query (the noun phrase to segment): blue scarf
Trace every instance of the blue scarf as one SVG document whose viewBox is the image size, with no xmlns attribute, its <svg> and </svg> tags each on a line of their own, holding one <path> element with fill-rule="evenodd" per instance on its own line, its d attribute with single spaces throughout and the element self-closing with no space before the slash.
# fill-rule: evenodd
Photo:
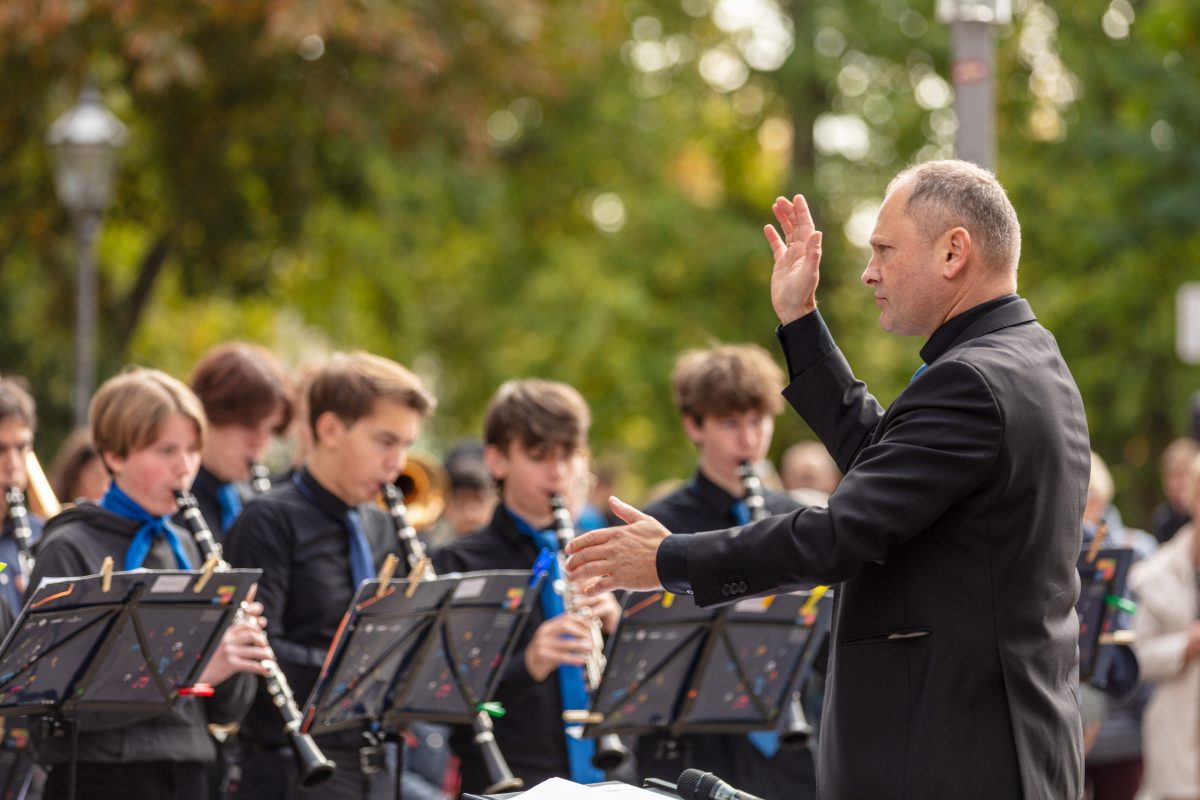
<svg viewBox="0 0 1200 800">
<path fill-rule="evenodd" d="M 595 740 L 571 735 L 566 729 L 570 726 L 564 722 L 564 733 L 567 749 L 571 778 L 576 783 L 588 784 L 603 781 L 605 777 L 603 771 L 593 766 L 592 761 L 595 751 Z M 561 705 L 563 710 L 588 710 L 588 696 L 582 666 L 560 665 L 558 671 Z M 559 558 L 548 559 L 548 573 L 540 592 L 541 607 L 547 620 L 560 615 L 565 611 L 563 599 L 556 587 L 566 577 L 561 574 Z M 560 548 L 554 530 L 538 530 L 506 507 L 506 511 L 521 534 L 531 538 L 539 548 L 555 555 Z"/>
<path fill-rule="evenodd" d="M 126 551 L 122 569 L 126 571 L 137 569 L 142 566 L 156 538 L 165 538 L 174 554 L 178 569 L 191 570 L 192 565 L 181 544 L 174 530 L 169 523 L 171 515 L 154 517 L 119 488 L 113 481 L 100 502 L 101 507 L 117 515 L 143 524 L 134 536 Z"/>
<path fill-rule="evenodd" d="M 242 510 L 242 503 L 236 485 L 230 481 L 219 485 L 216 492 L 221 518 L 220 522 L 222 533 L 227 532 L 233 525 Z"/>
</svg>

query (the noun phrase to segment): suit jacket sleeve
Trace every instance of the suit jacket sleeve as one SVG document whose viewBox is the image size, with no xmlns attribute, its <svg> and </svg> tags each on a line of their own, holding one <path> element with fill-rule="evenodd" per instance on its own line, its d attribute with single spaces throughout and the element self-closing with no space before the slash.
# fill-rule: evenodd
<svg viewBox="0 0 1200 800">
<path fill-rule="evenodd" d="M 825 508 L 807 508 L 741 528 L 687 536 L 687 573 L 698 603 L 705 606 L 749 595 L 777 592 L 817 582 L 834 583 L 848 579 L 869 562 L 885 563 L 890 552 L 928 527 L 951 506 L 977 490 L 996 461 L 1003 434 L 1003 414 L 983 375 L 968 363 L 951 360 L 935 363 L 905 389 L 885 416 L 864 385 L 855 379 L 840 351 L 833 351 L 797 378 L 784 394 L 824 442 L 846 476 Z"/>
</svg>

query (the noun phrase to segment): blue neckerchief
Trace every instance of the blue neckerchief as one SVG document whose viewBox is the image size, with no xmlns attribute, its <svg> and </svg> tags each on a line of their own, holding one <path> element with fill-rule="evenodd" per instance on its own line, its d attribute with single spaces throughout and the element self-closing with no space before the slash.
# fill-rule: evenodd
<svg viewBox="0 0 1200 800">
<path fill-rule="evenodd" d="M 175 557 L 176 564 L 179 569 L 191 570 L 192 565 L 181 544 L 174 530 L 169 523 L 171 515 L 154 517 L 120 489 L 113 481 L 100 502 L 100 506 L 113 513 L 143 524 L 134 536 L 126 551 L 122 569 L 126 571 L 137 569 L 143 565 L 155 538 L 165 538 Z"/>
<path fill-rule="evenodd" d="M 370 546 L 363 529 L 358 511 L 349 507 L 343 519 L 349 535 L 349 557 L 353 586 L 355 593 L 363 582 L 373 580 L 376 576 Z M 296 472 L 292 476 L 293 482 L 305 497 L 316 505 L 317 500 L 310 487 L 305 484 L 300 473 Z"/>
<path fill-rule="evenodd" d="M 928 368 L 929 364 L 923 362 L 920 367 L 919 366 L 910 379 L 910 382 L 914 381 L 918 377 Z"/>
<path fill-rule="evenodd" d="M 577 783 L 587 784 L 603 781 L 605 777 L 602 771 L 593 766 L 592 761 L 595 751 L 595 741 L 572 735 L 567 731 L 568 725 L 564 723 L 564 735 L 567 747 L 571 780 Z M 582 667 L 571 665 L 559 665 L 558 670 L 561 706 L 563 711 L 588 709 L 588 696 Z M 540 596 L 541 606 L 546 620 L 561 615 L 565 611 L 561 590 L 565 578 L 562 574 L 559 558 L 549 558 L 546 566 L 547 576 L 541 587 Z M 558 554 L 559 543 L 553 530 L 538 530 L 505 506 L 505 510 L 521 534 L 531 538 L 539 548 L 552 554 Z"/>
<path fill-rule="evenodd" d="M 777 733 L 771 730 L 747 732 L 747 737 L 751 744 L 766 758 L 771 758 L 779 749 L 779 741 Z M 737 500 L 732 507 L 732 514 L 739 525 L 748 525 L 751 521 L 751 516 L 749 508 L 744 500 Z"/>
<path fill-rule="evenodd" d="M 228 482 L 219 485 L 216 493 L 221 517 L 220 521 L 222 532 L 226 532 L 230 529 L 242 510 L 241 498 L 234 483 Z"/>
</svg>

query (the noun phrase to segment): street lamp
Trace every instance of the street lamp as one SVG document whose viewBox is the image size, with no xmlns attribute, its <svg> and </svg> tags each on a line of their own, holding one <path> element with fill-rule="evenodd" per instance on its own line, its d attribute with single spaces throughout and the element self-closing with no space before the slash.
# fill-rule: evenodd
<svg viewBox="0 0 1200 800">
<path fill-rule="evenodd" d="M 1012 17 L 1010 0 L 937 0 L 936 15 L 939 22 L 951 25 L 952 45 L 951 76 L 955 91 L 955 108 L 957 116 L 956 149 L 958 157 L 994 170 L 996 146 L 995 142 L 994 48 L 990 26 L 1008 24 Z"/>
<path fill-rule="evenodd" d="M 116 151 L 127 139 L 127 128 L 105 107 L 95 86 L 86 82 L 75 105 L 51 125 L 47 139 L 54 156 L 55 187 L 60 201 L 70 214 L 74 223 L 78 248 L 75 341 L 75 380 L 73 401 L 75 424 L 80 427 L 86 426 L 88 403 L 95 380 L 96 281 L 93 246 L 99 232 L 103 215 L 111 196 Z"/>
</svg>

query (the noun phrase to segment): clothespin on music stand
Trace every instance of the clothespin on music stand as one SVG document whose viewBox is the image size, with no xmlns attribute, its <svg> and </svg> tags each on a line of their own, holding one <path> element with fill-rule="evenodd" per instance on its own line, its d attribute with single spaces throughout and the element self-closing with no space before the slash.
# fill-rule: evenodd
<svg viewBox="0 0 1200 800">
<path fill-rule="evenodd" d="M 817 586 L 812 590 L 808 599 L 800 610 L 800 615 L 806 617 L 813 613 L 817 604 L 828 591 L 829 586 Z"/>
<path fill-rule="evenodd" d="M 407 579 L 408 583 L 405 593 L 406 597 L 411 597 L 415 593 L 416 589 L 424 574 L 430 566 L 430 559 L 426 556 L 422 556 L 414 566 L 411 571 Z"/>
<path fill-rule="evenodd" d="M 1102 520 L 1098 526 L 1094 539 L 1088 551 L 1086 559 L 1089 564 L 1094 563 L 1108 532 L 1108 526 L 1107 522 Z"/>
<path fill-rule="evenodd" d="M 209 556 L 201 567 L 202 574 L 193 587 L 193 591 L 197 593 L 201 592 L 213 575 L 220 562 L 219 558 L 215 554 Z"/>
<path fill-rule="evenodd" d="M 598 724 L 604 721 L 604 714 L 598 712 L 581 709 L 577 710 L 564 710 L 562 713 L 562 718 L 564 722 L 572 724 Z"/>
<path fill-rule="evenodd" d="M 376 598 L 380 598 L 384 596 L 388 586 L 393 577 L 399 561 L 398 557 L 394 554 L 388 554 L 378 574 L 377 579 L 379 585 L 375 594 Z"/>
<path fill-rule="evenodd" d="M 102 563 L 101 570 L 102 582 L 101 587 L 103 592 L 106 593 L 110 591 L 111 587 L 114 564 L 114 559 L 110 556 L 105 556 Z"/>
</svg>

